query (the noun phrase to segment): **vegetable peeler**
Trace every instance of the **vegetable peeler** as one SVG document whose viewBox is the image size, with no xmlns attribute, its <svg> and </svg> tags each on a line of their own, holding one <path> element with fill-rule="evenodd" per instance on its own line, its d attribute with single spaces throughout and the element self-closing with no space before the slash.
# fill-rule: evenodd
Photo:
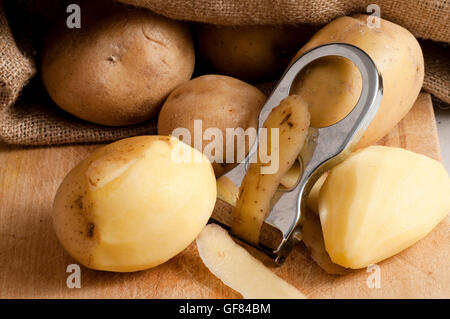
<svg viewBox="0 0 450 319">
<path fill-rule="evenodd" d="M 275 263 L 279 265 L 283 263 L 294 245 L 302 239 L 302 224 L 305 213 L 307 196 L 315 183 L 321 175 L 344 160 L 351 152 L 362 136 L 376 114 L 381 100 L 383 91 L 382 78 L 370 57 L 362 50 L 352 45 L 341 43 L 332 43 L 319 46 L 308 51 L 291 63 L 277 84 L 261 110 L 259 115 L 257 136 L 246 157 L 236 166 L 224 175 L 230 179 L 236 186 L 240 186 L 245 175 L 251 159 L 257 151 L 259 133 L 272 109 L 278 106 L 282 100 L 289 96 L 292 84 L 302 69 L 312 62 L 323 57 L 333 56 L 347 58 L 358 68 L 362 79 L 362 90 L 357 104 L 345 118 L 330 126 L 318 128 L 310 128 L 305 143 L 298 158 L 302 173 L 294 186 L 289 189 L 279 189 L 279 198 L 266 218 L 262 227 L 260 241 L 257 245 L 249 244 L 261 250 L 274 259 Z M 231 231 L 226 222 L 213 215 L 212 220 Z M 269 227 L 271 233 L 277 233 L 269 239 L 263 237 Z M 245 242 L 242 238 L 238 238 Z"/>
</svg>

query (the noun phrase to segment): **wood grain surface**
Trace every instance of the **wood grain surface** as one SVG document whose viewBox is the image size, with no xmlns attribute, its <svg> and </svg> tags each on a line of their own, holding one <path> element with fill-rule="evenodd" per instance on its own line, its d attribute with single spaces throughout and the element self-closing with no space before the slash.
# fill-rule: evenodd
<svg viewBox="0 0 450 319">
<path fill-rule="evenodd" d="M 194 243 L 177 256 L 164 264 L 149 270 L 133 273 L 108 273 L 81 268 L 81 288 L 68 288 L 66 284 L 67 276 L 66 267 L 76 262 L 61 247 L 52 228 L 51 211 L 54 194 L 66 173 L 100 145 L 35 148 L 22 148 L 0 144 L 0 298 L 240 298 L 239 294 L 224 285 L 207 270 L 200 260 Z M 447 217 L 427 237 L 403 252 L 380 263 L 380 288 L 369 288 L 366 281 L 371 273 L 364 269 L 342 276 L 328 275 L 311 260 L 304 245 L 297 246 L 282 267 L 272 268 L 274 272 L 312 298 L 450 298 L 450 247 L 449 218 Z M 411 111 L 379 144 L 402 147 L 440 160 L 440 155 L 435 120 L 430 95 L 422 93 Z M 270 260 L 260 252 L 250 249 L 251 253 L 270 266 Z"/>
</svg>

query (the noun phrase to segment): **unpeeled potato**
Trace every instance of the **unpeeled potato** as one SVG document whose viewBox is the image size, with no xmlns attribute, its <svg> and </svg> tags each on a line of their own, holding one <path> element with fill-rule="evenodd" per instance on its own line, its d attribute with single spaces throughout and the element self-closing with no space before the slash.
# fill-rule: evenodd
<svg viewBox="0 0 450 319">
<path fill-rule="evenodd" d="M 82 15 L 82 27 L 78 29 L 67 29 L 65 20 L 53 27 L 45 42 L 43 50 L 41 68 L 42 80 L 52 100 L 64 110 L 82 119 L 99 124 L 115 126 L 133 124 L 145 121 L 157 115 L 164 100 L 175 87 L 190 79 L 194 68 L 194 49 L 189 27 L 179 22 L 154 14 L 149 11 L 126 6 L 110 1 L 84 1 L 80 3 Z"/>
<path fill-rule="evenodd" d="M 216 183 L 212 167 L 208 159 L 196 150 L 172 137 L 160 136 L 142 136 L 121 140 L 101 148 L 79 164 L 67 175 L 56 193 L 53 209 L 53 224 L 58 238 L 68 253 L 80 263 L 92 269 L 121 272 L 138 271 L 156 266 L 170 259 L 188 246 L 197 236 L 206 224 L 213 210 L 216 198 Z"/>
<path fill-rule="evenodd" d="M 388 133 L 407 113 L 413 105 L 421 89 L 424 75 L 424 65 L 422 53 L 419 43 L 409 31 L 398 25 L 381 18 L 381 28 L 370 28 L 367 24 L 368 15 L 356 15 L 352 17 L 341 17 L 328 24 L 319 31 L 301 48 L 296 57 L 317 46 L 334 42 L 345 43 L 354 45 L 365 51 L 373 60 L 383 79 L 383 97 L 377 114 L 358 144 L 358 148 L 372 144 Z M 361 77 L 356 67 L 345 58 L 327 57 L 318 60 L 307 66 L 298 77 L 292 88 L 292 93 L 300 95 L 309 106 L 312 127 L 321 127 L 330 125 L 345 117 L 357 103 L 361 89 Z"/>
<path fill-rule="evenodd" d="M 196 45 L 199 54 L 202 59 L 215 68 L 219 73 L 235 77 L 247 81 L 256 81 L 260 82 L 281 75 L 289 62 L 298 50 L 314 32 L 310 26 L 306 27 L 302 26 L 266 26 L 262 25 L 248 26 L 229 26 L 201 25 L 196 28 Z"/>
<path fill-rule="evenodd" d="M 158 118 L 158 135 L 169 135 L 174 134 L 174 130 L 182 128 L 187 130 L 191 139 L 183 141 L 203 152 L 208 156 L 213 165 L 214 170 L 217 176 L 223 175 L 243 159 L 249 150 L 249 146 L 253 144 L 258 124 L 258 118 L 260 110 L 266 100 L 266 96 L 254 86 L 237 79 L 228 76 L 208 74 L 193 79 L 179 86 L 172 92 L 164 103 Z M 241 134 L 237 134 L 245 143 L 240 144 L 238 138 L 233 138 L 227 143 L 227 130 Z M 219 141 L 222 147 L 222 154 L 216 147 L 213 152 L 207 152 L 208 147 Z M 206 132 L 211 131 L 220 133 L 222 141 L 218 135 L 207 136 Z M 250 133 L 252 128 L 255 134 L 245 136 L 246 131 Z M 196 133 L 195 126 L 196 120 L 200 129 Z M 232 156 L 227 156 L 227 151 L 234 150 Z M 197 138 L 199 143 L 194 142 Z"/>
<path fill-rule="evenodd" d="M 382 146 L 372 146 L 353 153 L 349 158 L 331 170 L 320 191 L 319 200 L 319 211 L 326 249 L 333 262 L 344 267 L 357 269 L 376 263 L 398 253 L 427 235 L 450 211 L 450 178 L 442 164 L 428 157 L 402 149 Z"/>
</svg>

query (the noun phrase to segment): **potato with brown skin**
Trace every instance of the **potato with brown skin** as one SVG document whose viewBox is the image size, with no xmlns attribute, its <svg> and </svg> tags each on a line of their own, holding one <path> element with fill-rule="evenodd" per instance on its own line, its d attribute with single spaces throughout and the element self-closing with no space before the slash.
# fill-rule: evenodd
<svg viewBox="0 0 450 319">
<path fill-rule="evenodd" d="M 210 157 L 216 176 L 221 176 L 236 165 L 239 145 L 235 139 L 234 145 L 226 145 L 226 129 L 242 128 L 244 131 L 251 128 L 257 129 L 259 112 L 266 99 L 265 95 L 256 88 L 242 81 L 227 76 L 217 75 L 205 75 L 194 79 L 179 86 L 169 95 L 160 112 L 158 122 L 158 135 L 171 135 L 176 128 L 185 128 L 190 132 L 191 138 L 190 145 L 194 147 L 194 120 L 202 120 L 202 134 L 209 128 L 217 128 L 223 133 L 223 157 L 215 162 Z M 227 163 L 226 152 L 227 147 L 234 147 L 234 159 L 230 159 L 232 163 Z M 245 155 L 253 141 L 246 138 Z M 213 141 L 203 139 L 202 150 Z"/>
<path fill-rule="evenodd" d="M 421 48 L 414 36 L 407 30 L 400 26 L 388 21 L 381 19 L 380 28 L 369 28 L 367 24 L 367 15 L 356 15 L 352 17 L 341 17 L 328 24 L 315 34 L 302 49 L 298 52 L 297 57 L 309 50 L 320 45 L 333 42 L 348 43 L 356 46 L 365 51 L 373 60 L 383 78 L 383 97 L 377 114 L 358 144 L 358 148 L 372 144 L 388 133 L 407 113 L 414 103 L 422 87 L 424 72 L 424 64 Z M 293 86 L 291 93 L 300 95 L 310 106 L 311 120 L 311 126 L 318 127 L 330 125 L 343 118 L 349 113 L 358 100 L 361 89 L 361 78 L 357 68 L 348 61 L 341 58 L 328 57 L 317 61 L 306 67 L 299 76 Z"/>
<path fill-rule="evenodd" d="M 219 73 L 231 76 L 247 81 L 261 81 L 276 77 L 282 74 L 297 50 L 307 41 L 312 34 L 311 27 L 293 26 L 224 26 L 202 25 L 196 28 L 196 46 L 199 54 L 206 62 L 214 67 Z"/>
<path fill-rule="evenodd" d="M 116 126 L 133 124 L 145 121 L 156 115 L 164 100 L 175 87 L 191 78 L 194 66 L 194 53 L 193 44 L 188 26 L 156 15 L 148 11 L 124 6 L 116 3 L 82 2 L 82 27 L 78 29 L 69 29 L 63 24 L 57 24 L 46 39 L 42 59 L 42 80 L 50 96 L 56 104 L 68 112 L 82 119 L 99 124 Z"/>
</svg>

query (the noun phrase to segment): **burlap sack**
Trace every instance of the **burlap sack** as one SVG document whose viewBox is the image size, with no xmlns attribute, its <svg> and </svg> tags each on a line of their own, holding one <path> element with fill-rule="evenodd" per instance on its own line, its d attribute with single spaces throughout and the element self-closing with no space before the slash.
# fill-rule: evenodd
<svg viewBox="0 0 450 319">
<path fill-rule="evenodd" d="M 425 64 L 425 76 L 423 85 L 423 89 L 429 92 L 443 102 L 449 104 L 450 102 L 450 44 L 438 43 L 430 41 L 425 41 L 421 43 L 424 56 Z"/>
<path fill-rule="evenodd" d="M 448 23 L 450 16 L 450 2 L 446 0 L 305 0 L 197 0 L 193 1 L 181 0 L 118 0 L 121 2 L 147 8 L 162 15 L 175 19 L 226 25 L 232 25 L 265 24 L 269 25 L 280 24 L 326 24 L 338 16 L 351 14 L 356 12 L 365 13 L 368 5 L 375 3 L 380 7 L 381 17 L 401 25 L 411 31 L 416 37 L 444 42 L 450 42 L 450 29 Z"/>
<path fill-rule="evenodd" d="M 30 145 L 39 145 L 96 142 L 105 142 L 142 134 L 152 134 L 156 132 L 154 120 L 138 125 L 116 128 L 100 126 L 80 120 L 59 109 L 48 100 L 35 98 L 33 91 L 20 94 L 24 86 L 37 73 L 32 51 L 22 33 L 12 35 L 10 26 L 13 21 L 7 19 L 4 9 L 0 0 L 0 140 L 13 144 Z M 200 0 L 193 1 L 178 0 L 118 0 L 125 3 L 147 8 L 171 18 L 191 21 L 230 25 L 261 24 L 324 24 L 338 16 L 358 12 L 365 12 L 366 5 L 375 1 L 353 0 L 348 1 L 334 0 Z M 409 29 L 416 37 L 450 43 L 450 30 L 448 26 L 450 15 L 450 2 L 443 0 L 376 0 L 381 9 L 382 17 L 397 23 Z M 442 43 L 438 44 L 431 41 L 424 41 L 423 46 L 426 70 L 424 88 L 445 103 L 450 103 L 448 46 Z M 23 21 L 15 24 L 26 30 Z M 36 33 L 33 26 L 28 32 Z M 41 1 L 36 8 L 44 7 Z M 55 6 L 47 12 L 56 11 Z"/>
</svg>

